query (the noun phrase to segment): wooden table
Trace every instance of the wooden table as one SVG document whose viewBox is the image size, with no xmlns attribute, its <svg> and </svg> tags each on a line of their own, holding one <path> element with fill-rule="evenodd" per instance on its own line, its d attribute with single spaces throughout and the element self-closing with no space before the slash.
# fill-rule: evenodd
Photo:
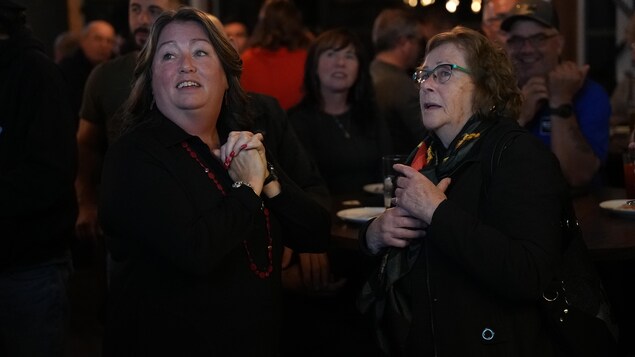
<svg viewBox="0 0 635 357">
<path fill-rule="evenodd" d="M 627 218 L 612 215 L 599 207 L 599 203 L 605 200 L 625 198 L 624 190 L 615 188 L 603 188 L 597 192 L 591 193 L 574 199 L 574 207 L 584 235 L 584 239 L 594 260 L 612 260 L 631 259 L 635 258 L 635 218 Z M 357 237 L 359 224 L 344 222 L 334 215 L 331 229 L 332 243 L 337 247 L 347 249 L 358 249 Z M 333 213 L 345 208 L 352 208 L 360 206 L 382 206 L 381 196 L 375 197 L 369 194 L 362 197 L 356 195 L 333 197 L 334 207 Z M 341 204 L 344 202 L 350 203 L 347 205 Z"/>
<path fill-rule="evenodd" d="M 615 199 L 621 199 L 625 198 L 625 193 L 624 189 L 612 188 L 605 188 L 584 196 L 575 198 L 573 202 L 582 230 L 584 239 L 594 260 L 611 260 L 630 259 L 635 258 L 635 218 L 629 218 L 616 216 L 600 208 L 599 203 L 606 200 Z"/>
</svg>

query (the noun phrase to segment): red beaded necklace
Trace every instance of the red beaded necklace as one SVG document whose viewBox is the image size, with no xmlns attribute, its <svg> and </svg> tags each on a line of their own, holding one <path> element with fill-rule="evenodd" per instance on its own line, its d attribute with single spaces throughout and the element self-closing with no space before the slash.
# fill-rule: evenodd
<svg viewBox="0 0 635 357">
<path fill-rule="evenodd" d="M 243 244 L 249 261 L 249 269 L 257 276 L 262 279 L 268 278 L 271 274 L 273 270 L 271 228 L 268 208 L 263 207 L 263 212 L 266 221 L 267 237 L 267 247 L 268 265 L 265 270 L 260 270 L 256 264 L 250 251 L 246 240 L 243 240 Z M 223 196 L 227 195 L 224 189 L 214 174 L 199 158 L 197 154 L 189 145 L 185 140 L 180 144 L 198 164 L 202 167 L 208 178 L 212 180 L 216 186 L 217 189 L 221 192 Z"/>
</svg>

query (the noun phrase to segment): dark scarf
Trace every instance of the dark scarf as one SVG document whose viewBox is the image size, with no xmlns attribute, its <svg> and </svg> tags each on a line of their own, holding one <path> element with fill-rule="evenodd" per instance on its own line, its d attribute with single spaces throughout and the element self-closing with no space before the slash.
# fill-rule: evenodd
<svg viewBox="0 0 635 357">
<path fill-rule="evenodd" d="M 433 132 L 418 146 L 418 150 L 411 154 L 412 159 L 408 163 L 416 161 L 418 153 L 420 154 L 422 146 L 426 148 L 426 157 L 423 161 L 423 168 L 416 168 L 436 185 L 443 178 L 451 176 L 465 161 L 465 159 L 486 130 L 492 125 L 493 121 L 489 120 L 482 120 L 476 116 L 472 116 L 446 149 L 440 140 Z"/>
</svg>

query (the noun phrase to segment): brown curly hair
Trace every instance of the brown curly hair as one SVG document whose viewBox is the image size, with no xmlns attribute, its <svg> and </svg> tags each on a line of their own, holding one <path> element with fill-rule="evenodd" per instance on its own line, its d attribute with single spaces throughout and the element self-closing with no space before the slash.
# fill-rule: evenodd
<svg viewBox="0 0 635 357">
<path fill-rule="evenodd" d="M 494 114 L 514 119 L 518 118 L 522 101 L 521 93 L 518 87 L 512 63 L 504 49 L 478 32 L 468 28 L 458 26 L 449 31 L 437 34 L 430 39 L 426 47 L 426 56 L 434 49 L 442 45 L 450 43 L 455 45 L 464 52 L 469 70 L 473 78 L 475 89 L 473 104 L 473 113 L 483 117 L 489 117 Z"/>
</svg>

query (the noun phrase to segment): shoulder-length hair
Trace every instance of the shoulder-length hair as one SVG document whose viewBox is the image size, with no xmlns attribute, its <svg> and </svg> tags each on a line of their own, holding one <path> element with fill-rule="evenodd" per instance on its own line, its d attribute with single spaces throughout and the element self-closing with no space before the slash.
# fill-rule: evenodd
<svg viewBox="0 0 635 357">
<path fill-rule="evenodd" d="M 249 42 L 250 47 L 260 47 L 269 50 L 277 50 L 280 48 L 285 48 L 292 50 L 306 48 L 310 43 L 310 39 L 307 35 L 302 19 L 302 15 L 299 9 L 289 0 L 270 0 L 265 2 L 261 10 L 260 15 L 252 36 Z"/>
<path fill-rule="evenodd" d="M 522 101 L 521 93 L 517 85 L 515 74 L 511 61 L 503 48 L 476 31 L 458 26 L 449 31 L 438 34 L 430 39 L 426 47 L 426 55 L 434 49 L 442 45 L 450 43 L 455 45 L 464 52 L 468 68 L 475 84 L 475 90 L 473 102 L 475 114 L 484 117 L 488 117 L 494 114 L 514 119 L 518 118 Z"/>
<path fill-rule="evenodd" d="M 157 50 L 160 35 L 167 25 L 174 22 L 193 22 L 200 25 L 214 48 L 227 78 L 228 88 L 222 106 L 219 120 L 219 124 L 231 126 L 229 122 L 231 116 L 227 113 L 237 112 L 241 114 L 246 106 L 247 96 L 239 84 L 239 80 L 242 70 L 242 60 L 221 29 L 217 28 L 208 14 L 202 11 L 189 7 L 183 7 L 175 11 L 166 11 L 159 16 L 152 27 L 149 37 L 137 58 L 132 91 L 130 96 L 124 105 L 123 121 L 124 129 L 127 129 L 149 119 L 149 114 L 155 106 L 152 90 L 152 63 Z M 243 128 L 248 123 L 236 123 Z M 235 120 L 240 120 L 241 116 L 237 116 Z"/>
<path fill-rule="evenodd" d="M 328 50 L 338 51 L 352 45 L 359 64 L 358 69 L 357 78 L 353 85 L 348 92 L 347 102 L 351 106 L 354 120 L 361 120 L 362 128 L 369 118 L 376 116 L 376 112 L 374 108 L 374 101 L 375 97 L 369 70 L 369 62 L 368 57 L 361 42 L 357 36 L 349 30 L 342 28 L 337 28 L 325 32 L 319 35 L 313 42 L 308 50 L 303 83 L 304 96 L 302 100 L 302 105 L 310 107 L 316 110 L 322 110 L 325 104 L 321 91 L 321 85 L 318 73 L 318 65 L 320 56 Z"/>
</svg>

